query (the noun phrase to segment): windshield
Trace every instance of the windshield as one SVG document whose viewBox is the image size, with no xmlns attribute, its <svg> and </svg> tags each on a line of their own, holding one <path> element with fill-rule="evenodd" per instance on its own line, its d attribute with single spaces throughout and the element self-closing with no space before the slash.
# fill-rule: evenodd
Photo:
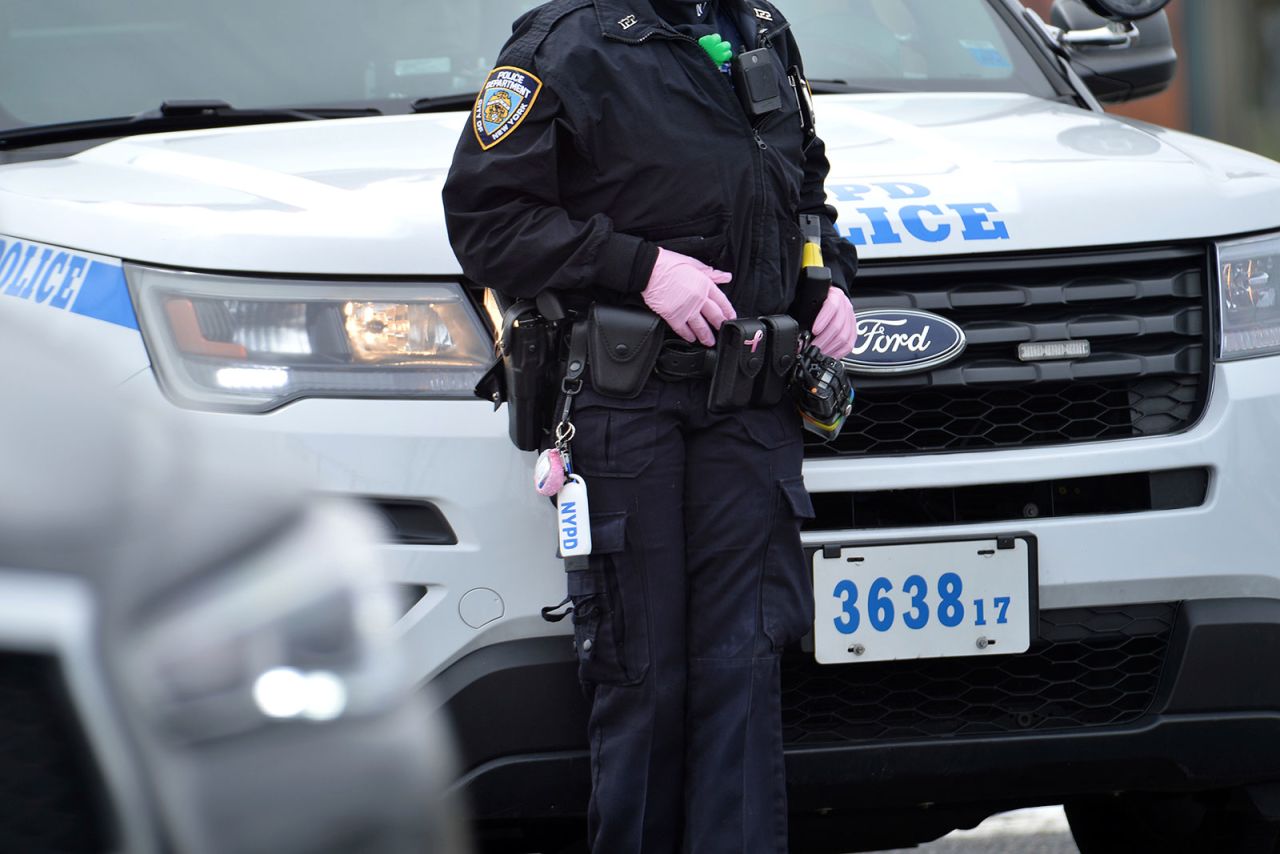
<svg viewBox="0 0 1280 854">
<path fill-rule="evenodd" d="M 985 0 L 792 0 L 781 4 L 792 24 L 811 81 L 839 81 L 853 88 L 880 91 L 1020 91 L 1052 99 L 1057 94 L 1024 45 Z"/>
<path fill-rule="evenodd" d="M 135 115 L 174 100 L 221 100 L 238 108 L 364 106 L 404 112 L 415 98 L 468 96 L 481 86 L 516 17 L 540 4 L 534 0 L 173 0 L 5 0 L 0 7 L 0 128 Z M 1051 88 L 1026 51 L 984 0 L 782 0 L 806 57 L 809 76 L 870 90 L 1011 89 L 1053 96 Z"/>
<path fill-rule="evenodd" d="M 217 99 L 240 108 L 296 106 L 359 106 L 478 91 L 518 15 L 540 4 L 535 0 L 124 0 L 4 0 L 0 5 L 0 126 L 46 124 L 131 115 L 158 108 L 163 101 Z"/>
</svg>

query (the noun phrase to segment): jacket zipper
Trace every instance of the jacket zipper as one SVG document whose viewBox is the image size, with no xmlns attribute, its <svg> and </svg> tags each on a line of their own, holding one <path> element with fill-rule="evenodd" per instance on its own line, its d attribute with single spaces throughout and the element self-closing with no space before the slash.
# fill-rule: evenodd
<svg viewBox="0 0 1280 854">
<path fill-rule="evenodd" d="M 756 186 L 756 195 L 752 207 L 752 234 L 749 261 L 753 269 L 757 266 L 758 256 L 762 248 L 760 244 L 763 230 L 764 195 L 766 191 L 764 175 L 764 152 L 768 150 L 768 145 L 761 136 L 758 129 L 750 120 L 742 110 L 741 104 L 734 98 L 734 112 L 741 117 L 743 123 L 750 132 L 756 149 L 752 154 L 752 162 Z M 637 45 L 643 44 L 656 35 L 669 40 L 686 42 L 695 48 L 701 59 L 705 56 L 705 52 L 696 40 L 679 33 L 652 29 L 638 39 L 628 40 L 611 35 L 605 36 L 628 44 Z M 717 68 L 713 70 L 718 79 L 722 74 Z M 740 281 L 740 277 L 735 275 L 735 283 Z M 718 80 L 718 84 L 723 84 L 724 80 Z M 732 96 L 732 91 L 725 94 Z"/>
</svg>

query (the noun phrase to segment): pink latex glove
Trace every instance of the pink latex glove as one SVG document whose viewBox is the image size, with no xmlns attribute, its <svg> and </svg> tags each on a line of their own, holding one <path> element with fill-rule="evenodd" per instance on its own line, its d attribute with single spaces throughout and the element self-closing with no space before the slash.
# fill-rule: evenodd
<svg viewBox="0 0 1280 854">
<path fill-rule="evenodd" d="M 736 318 L 736 313 L 728 299 L 718 286 L 732 281 L 732 274 L 710 267 L 695 259 L 661 248 L 647 287 L 641 292 L 645 303 L 668 323 L 672 330 L 685 341 L 692 343 L 695 339 L 705 346 L 713 346 L 715 341 L 712 329 L 719 329 L 723 321 Z"/>
<path fill-rule="evenodd" d="M 828 295 L 813 324 L 813 335 L 812 344 L 828 357 L 841 358 L 851 353 L 858 338 L 856 316 L 849 298 L 841 289 L 833 286 L 829 291 Z"/>
</svg>

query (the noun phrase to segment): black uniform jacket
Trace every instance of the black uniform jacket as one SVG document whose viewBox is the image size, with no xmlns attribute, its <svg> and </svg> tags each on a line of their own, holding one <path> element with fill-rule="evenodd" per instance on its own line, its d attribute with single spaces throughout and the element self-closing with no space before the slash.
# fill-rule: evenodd
<svg viewBox="0 0 1280 854">
<path fill-rule="evenodd" d="M 736 16 L 748 49 L 767 44 L 776 70 L 783 108 L 752 121 L 740 104 L 730 80 L 696 42 L 665 23 L 646 0 L 552 0 L 518 19 L 460 140 L 443 195 L 450 239 L 467 277 L 513 298 L 533 296 L 544 289 L 583 290 L 590 300 L 639 305 L 660 245 L 734 274 L 725 291 L 741 317 L 784 312 L 793 300 L 804 245 L 797 220 L 800 213 L 820 214 L 824 221 L 824 254 L 839 286 L 845 288 L 856 267 L 856 253 L 834 230 L 835 210 L 826 206 L 823 183 L 829 169 L 822 141 L 803 132 L 800 105 L 787 73 L 802 61 L 783 15 L 765 0 L 720 0 Z"/>
</svg>

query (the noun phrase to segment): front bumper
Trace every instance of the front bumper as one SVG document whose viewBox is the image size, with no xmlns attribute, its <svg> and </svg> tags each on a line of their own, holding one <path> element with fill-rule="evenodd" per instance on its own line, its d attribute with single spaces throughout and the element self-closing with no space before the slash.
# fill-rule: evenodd
<svg viewBox="0 0 1280 854">
<path fill-rule="evenodd" d="M 1215 366 L 1209 403 L 1196 427 L 1177 435 L 1044 448 L 895 457 L 807 461 L 804 477 L 817 502 L 839 493 L 975 486 L 1194 468 L 1209 473 L 1204 501 L 1183 509 L 896 528 L 810 530 L 803 535 L 807 545 L 986 536 L 1027 531 L 1038 538 L 1040 608 L 1051 609 L 1233 597 L 1280 597 L 1280 479 L 1265 476 L 1276 469 L 1275 425 L 1280 423 L 1280 359 L 1266 358 Z M 386 561 L 394 577 L 418 598 L 400 623 L 418 678 L 428 681 L 473 651 L 518 640 L 563 636 L 568 629 L 542 621 L 539 609 L 563 598 L 562 564 L 555 558 L 552 505 L 531 490 L 534 455 L 515 451 L 506 435 L 506 413 L 479 401 L 303 400 L 263 417 L 190 412 L 192 418 L 217 421 L 217 428 L 255 431 L 272 452 L 301 456 L 324 489 L 345 494 L 431 502 L 457 537 L 455 545 L 386 545 Z M 158 397 L 154 377 L 144 372 L 128 384 L 134 392 Z"/>
<path fill-rule="evenodd" d="M 1280 668 L 1280 599 L 1237 598 L 1169 603 L 1167 631 L 1133 630 L 1129 636 L 1161 635 L 1162 648 L 1127 657 L 1107 656 L 1124 627 L 1076 638 L 1099 654 L 1059 701 L 1096 699 L 1101 715 L 1029 721 L 1013 708 L 1007 724 L 998 720 L 981 733 L 813 742 L 797 724 L 797 708 L 783 696 L 791 811 L 798 816 L 861 814 L 860 823 L 872 828 L 870 814 L 920 808 L 989 810 L 1060 802 L 1073 796 L 1119 791 L 1205 791 L 1280 780 L 1280 682 L 1270 676 Z M 590 777 L 584 740 L 586 705 L 576 681 L 574 656 L 567 640 L 543 639 L 484 649 L 455 664 L 437 680 L 459 731 L 467 772 L 458 784 L 468 792 L 477 818 L 496 827 L 506 820 L 572 819 L 585 814 Z M 1122 722 L 1101 706 L 1134 693 L 1132 681 L 1150 675 L 1143 708 Z M 1097 684 L 1118 685 L 1119 694 L 1097 694 Z M 783 670 L 807 666 L 797 652 Z M 875 665 L 835 665 L 832 674 Z M 1043 612 L 1065 622 L 1071 611 Z M 1006 658 L 1013 665 L 1030 654 Z M 1014 665 L 1008 679 L 1020 680 Z M 880 685 L 886 697 L 895 689 Z"/>
</svg>

